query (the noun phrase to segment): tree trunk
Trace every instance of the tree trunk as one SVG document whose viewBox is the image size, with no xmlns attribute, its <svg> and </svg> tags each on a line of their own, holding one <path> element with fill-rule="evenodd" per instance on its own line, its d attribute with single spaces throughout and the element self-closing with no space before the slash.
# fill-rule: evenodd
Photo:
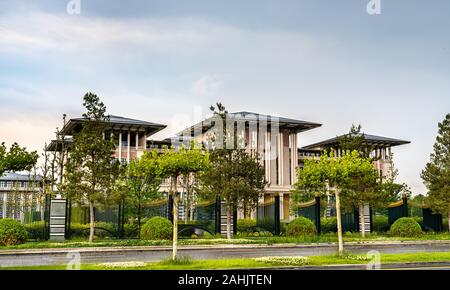
<svg viewBox="0 0 450 290">
<path fill-rule="evenodd" d="M 335 188 L 336 209 L 337 229 L 338 239 L 338 243 L 339 255 L 342 255 L 344 250 L 343 244 L 342 227 L 341 215 L 340 200 L 340 189 Z"/>
<path fill-rule="evenodd" d="M 90 217 L 90 229 L 89 242 L 93 242 L 94 238 L 95 223 L 94 208 L 94 204 L 91 200 L 89 203 Z"/>
<path fill-rule="evenodd" d="M 140 230 L 141 224 L 141 203 L 139 200 L 138 209 L 138 226 Z"/>
<path fill-rule="evenodd" d="M 172 259 L 176 261 L 177 253 L 177 248 L 178 228 L 178 204 L 177 184 L 176 186 L 177 181 L 177 177 L 175 177 L 173 183 L 173 187 L 174 189 L 172 195 L 173 193 L 173 248 Z"/>
<path fill-rule="evenodd" d="M 450 233 L 450 211 L 449 209 L 448 216 L 448 227 Z"/>
<path fill-rule="evenodd" d="M 231 238 L 231 217 L 232 213 L 231 206 L 229 205 L 227 205 L 227 223 L 226 227 L 227 233 L 227 239 L 230 240 L 231 240 L 232 236 Z"/>
<path fill-rule="evenodd" d="M 364 208 L 364 204 L 360 204 L 359 207 L 359 217 L 360 225 L 361 237 L 364 238 L 365 238 L 365 221 Z"/>
</svg>

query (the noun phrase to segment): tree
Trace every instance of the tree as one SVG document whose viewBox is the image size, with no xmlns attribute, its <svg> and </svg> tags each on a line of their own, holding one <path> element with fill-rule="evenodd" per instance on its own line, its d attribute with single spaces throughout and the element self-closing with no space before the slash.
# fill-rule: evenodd
<svg viewBox="0 0 450 290">
<path fill-rule="evenodd" d="M 141 227 L 142 209 L 142 205 L 151 200 L 156 199 L 162 195 L 159 192 L 161 181 L 161 179 L 158 173 L 158 169 L 159 163 L 157 150 L 145 152 L 141 158 L 132 161 L 121 170 L 121 174 L 117 182 L 117 186 L 118 192 L 124 194 L 125 203 L 133 209 L 133 213 L 137 218 L 138 226 Z"/>
<path fill-rule="evenodd" d="M 104 138 L 104 133 L 108 126 L 109 118 L 106 114 L 106 107 L 95 94 L 87 93 L 84 97 L 84 106 L 87 110 L 83 115 L 84 120 L 82 124 L 82 128 L 80 132 L 74 133 L 73 138 L 73 143 L 65 166 L 64 177 L 64 184 L 63 189 L 67 198 L 82 201 L 87 201 L 89 205 L 90 219 L 90 232 L 89 241 L 92 242 L 94 238 L 95 223 L 94 208 L 96 204 L 108 205 L 115 200 L 114 189 L 113 191 L 115 180 L 119 173 L 119 163 L 114 157 L 115 146 L 113 142 Z"/>
<path fill-rule="evenodd" d="M 342 198 L 344 206 L 351 208 L 358 208 L 359 214 L 359 222 L 361 226 L 361 237 L 365 238 L 365 223 L 364 208 L 366 204 L 370 204 L 370 206 L 379 207 L 387 203 L 388 198 L 387 191 L 381 190 L 380 179 L 376 170 L 373 166 L 372 161 L 367 158 L 363 157 L 356 151 L 352 151 L 352 152 L 344 156 L 345 165 L 348 173 L 344 181 L 341 185 L 342 191 Z"/>
<path fill-rule="evenodd" d="M 225 107 L 221 103 L 217 103 L 216 106 L 211 106 L 210 109 L 222 122 L 223 131 L 215 135 L 210 136 L 210 141 L 216 144 L 216 148 L 211 152 L 211 168 L 204 174 L 203 179 L 204 190 L 212 195 L 220 196 L 223 199 L 226 206 L 227 218 L 227 238 L 231 240 L 231 218 L 233 209 L 241 208 L 245 211 L 256 206 L 260 195 L 263 194 L 266 183 L 264 179 L 265 175 L 264 167 L 260 163 L 259 155 L 254 152 L 248 152 L 243 149 L 238 149 L 237 143 L 242 141 L 233 136 L 238 136 L 236 126 L 233 127 L 234 132 L 228 132 L 226 123 L 228 112 Z M 232 141 L 235 146 L 231 149 L 227 149 L 226 142 L 233 137 Z"/>
<path fill-rule="evenodd" d="M 433 151 L 430 155 L 430 162 L 427 163 L 424 170 L 422 171 L 421 176 L 428 190 L 428 201 L 433 211 L 443 214 L 447 214 L 450 221 L 450 142 L 450 114 L 447 114 L 444 120 L 438 124 L 438 134 L 433 149 Z M 450 222 L 449 224 L 449 232 L 450 230 Z"/>
<path fill-rule="evenodd" d="M 263 194 L 266 183 L 264 179 L 265 173 L 264 168 L 261 164 L 257 155 L 247 152 L 242 149 L 228 150 L 218 149 L 211 152 L 211 167 L 204 175 L 202 181 L 203 181 L 204 191 L 212 195 L 219 196 L 225 202 L 227 217 L 227 239 L 231 239 L 231 223 L 232 211 L 239 208 L 246 209 L 243 207 L 253 208 L 257 205 L 260 195 Z"/>
<path fill-rule="evenodd" d="M 361 132 L 362 128 L 360 124 L 357 126 L 352 124 L 348 134 L 338 137 L 337 138 L 338 145 L 345 155 L 353 151 L 357 151 L 360 155 L 366 158 L 370 158 L 370 154 L 375 148 L 375 146 L 366 143 L 365 140 L 364 133 Z M 370 160 L 374 161 L 377 159 L 374 157 Z"/>
<path fill-rule="evenodd" d="M 10 171 L 14 172 L 19 171 L 30 171 L 35 165 L 39 157 L 36 151 L 28 152 L 25 147 L 20 147 L 17 143 L 13 143 L 8 151 L 3 141 L 0 145 L 0 176 L 2 176 L 6 171 Z"/>
<path fill-rule="evenodd" d="M 159 173 L 162 178 L 170 178 L 171 181 L 170 194 L 173 198 L 173 252 L 172 257 L 174 261 L 177 256 L 178 223 L 178 216 L 179 194 L 177 187 L 180 177 L 186 176 L 209 169 L 209 154 L 204 152 L 192 143 L 190 148 L 181 147 L 177 149 L 173 148 L 165 148 L 165 149 L 159 160 Z"/>
<path fill-rule="evenodd" d="M 297 192 L 309 192 L 317 190 L 321 190 L 325 187 L 327 192 L 331 191 L 334 194 L 336 203 L 336 211 L 338 243 L 339 254 L 343 254 L 344 249 L 342 233 L 341 202 L 341 195 L 346 191 L 348 192 L 355 178 L 361 178 L 361 172 L 371 172 L 373 168 L 369 162 L 364 158 L 360 157 L 359 153 L 355 150 L 345 155 L 340 158 L 336 158 L 332 149 L 330 152 L 324 152 L 318 160 L 313 159 L 305 160 L 304 169 L 298 169 L 298 180 L 294 186 Z"/>
</svg>

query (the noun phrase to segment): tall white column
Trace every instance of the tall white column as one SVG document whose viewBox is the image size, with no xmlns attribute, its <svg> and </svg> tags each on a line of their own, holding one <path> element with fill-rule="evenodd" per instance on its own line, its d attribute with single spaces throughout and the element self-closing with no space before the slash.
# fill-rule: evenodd
<svg viewBox="0 0 450 290">
<path fill-rule="evenodd" d="M 271 182 L 271 177 L 270 179 L 271 173 L 271 158 L 270 154 L 271 146 L 271 139 L 270 132 L 266 132 L 265 135 L 265 161 L 266 181 Z"/>
<path fill-rule="evenodd" d="M 284 149 L 283 151 L 284 145 L 283 134 L 281 131 L 278 133 L 277 140 L 277 147 L 278 159 L 277 157 L 278 163 L 278 183 L 279 185 L 283 185 L 284 169 Z"/>
<path fill-rule="evenodd" d="M 130 163 L 131 146 L 131 136 L 130 129 L 128 129 L 127 142 L 128 144 L 127 149 L 127 163 Z"/>
<path fill-rule="evenodd" d="M 280 201 L 279 208 L 280 206 L 279 210 L 280 214 L 280 219 L 283 220 L 284 218 L 284 194 L 282 193 L 279 194 Z"/>
<path fill-rule="evenodd" d="M 135 145 L 137 151 L 139 148 L 139 130 L 136 131 L 136 137 L 135 135 L 136 139 L 136 147 Z"/>
<path fill-rule="evenodd" d="M 122 159 L 122 129 L 120 129 L 119 136 L 119 160 L 121 163 Z"/>
</svg>

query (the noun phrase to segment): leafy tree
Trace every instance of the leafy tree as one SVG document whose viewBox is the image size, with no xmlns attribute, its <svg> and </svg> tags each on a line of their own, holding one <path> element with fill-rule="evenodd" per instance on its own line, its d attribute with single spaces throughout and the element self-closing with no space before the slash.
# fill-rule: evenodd
<svg viewBox="0 0 450 290">
<path fill-rule="evenodd" d="M 137 218 L 138 226 L 141 227 L 142 207 L 148 201 L 156 199 L 162 195 L 159 192 L 161 181 L 161 179 L 158 173 L 159 159 L 157 151 L 155 150 L 145 152 L 141 158 L 132 161 L 121 170 L 121 174 L 116 183 L 118 192 L 124 194 L 125 203 L 131 206 L 132 212 Z"/>
<path fill-rule="evenodd" d="M 211 141 L 217 143 L 222 142 L 222 148 L 219 146 L 211 152 L 211 168 L 204 174 L 203 179 L 204 190 L 212 195 L 220 196 L 225 201 L 227 216 L 227 238 L 231 240 L 231 219 L 233 209 L 241 208 L 245 211 L 256 206 L 260 195 L 264 192 L 265 185 L 267 184 L 264 179 L 265 175 L 264 167 L 261 165 L 259 157 L 256 153 L 250 153 L 243 149 L 237 149 L 237 145 L 239 141 L 237 137 L 231 141 L 235 144 L 234 149 L 227 149 L 226 143 L 227 139 L 238 135 L 227 131 L 227 126 L 226 121 L 228 112 L 221 103 L 217 103 L 216 107 L 211 105 L 210 109 L 215 116 L 219 117 L 222 122 L 223 131 L 222 136 L 210 136 Z"/>
<path fill-rule="evenodd" d="M 8 150 L 3 141 L 0 145 L 0 176 L 2 176 L 6 171 L 10 171 L 14 172 L 19 171 L 30 171 L 35 165 L 39 157 L 36 151 L 28 152 L 25 147 L 20 147 L 17 143 L 13 143 Z"/>
<path fill-rule="evenodd" d="M 89 241 L 93 242 L 95 226 L 94 208 L 96 204 L 108 205 L 115 201 L 114 188 L 115 180 L 119 173 L 119 163 L 115 160 L 114 155 L 115 147 L 112 141 L 108 140 L 103 137 L 105 131 L 108 127 L 109 118 L 106 114 L 106 107 L 95 94 L 87 93 L 84 97 L 84 106 L 87 110 L 83 115 L 84 120 L 80 132 L 74 133 L 73 138 L 73 143 L 65 167 L 63 189 L 67 198 L 82 201 L 87 201 L 89 205 L 90 219 L 90 232 Z"/>
<path fill-rule="evenodd" d="M 342 233 L 341 204 L 341 193 L 345 201 L 345 192 L 348 199 L 348 193 L 352 188 L 354 180 L 363 176 L 360 172 L 365 173 L 372 177 L 367 173 L 373 171 L 373 167 L 369 167 L 370 163 L 355 150 L 345 155 L 340 158 L 336 158 L 332 149 L 330 152 L 324 152 L 318 160 L 313 159 L 305 160 L 304 169 L 298 169 L 298 180 L 294 187 L 299 193 L 311 191 L 320 190 L 326 186 L 328 192 L 334 194 L 336 202 L 336 213 L 338 240 L 339 253 L 343 254 L 344 249 Z M 364 177 L 373 182 L 372 178 Z"/>
<path fill-rule="evenodd" d="M 192 143 L 190 148 L 185 148 L 184 146 L 178 149 L 172 148 L 166 148 L 160 157 L 159 162 L 159 173 L 162 178 L 170 178 L 171 181 L 170 194 L 173 198 L 173 252 L 172 257 L 175 261 L 177 254 L 178 226 L 178 217 L 179 193 L 177 187 L 180 178 L 186 176 L 209 169 L 209 154 L 204 152 Z"/>
<path fill-rule="evenodd" d="M 398 183 L 396 180 L 398 176 L 398 170 L 395 166 L 393 159 L 393 153 L 390 153 L 388 160 L 389 160 L 389 164 L 390 172 L 382 181 L 381 190 L 384 190 L 388 202 L 394 202 L 404 197 L 408 197 L 411 195 L 411 191 L 409 187 L 406 183 Z"/>
<path fill-rule="evenodd" d="M 342 185 L 342 195 L 343 205 L 349 208 L 358 208 L 359 212 L 359 222 L 361 226 L 361 236 L 365 238 L 365 228 L 364 207 L 367 203 L 375 207 L 380 207 L 388 202 L 388 198 L 387 191 L 381 190 L 380 181 L 377 171 L 373 166 L 372 161 L 367 158 L 362 157 L 355 151 L 351 151 L 353 152 L 344 156 L 345 165 L 348 173 Z"/>
<path fill-rule="evenodd" d="M 444 120 L 438 124 L 438 135 L 434 144 L 433 151 L 430 155 L 430 162 L 427 163 L 424 170 L 422 171 L 421 176 L 428 190 L 429 203 L 433 211 L 443 214 L 447 214 L 450 221 L 450 142 L 450 114 L 447 114 Z M 450 230 L 450 222 L 449 224 L 449 232 Z"/>
</svg>

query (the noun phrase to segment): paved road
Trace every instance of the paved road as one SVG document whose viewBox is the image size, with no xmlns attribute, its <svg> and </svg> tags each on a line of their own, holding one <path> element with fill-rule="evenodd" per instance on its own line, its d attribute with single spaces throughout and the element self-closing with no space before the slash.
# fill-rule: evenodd
<svg viewBox="0 0 450 290">
<path fill-rule="evenodd" d="M 280 245 L 270 246 L 246 246 L 232 247 L 228 246 L 200 247 L 182 247 L 179 251 L 180 254 L 189 256 L 194 259 L 246 258 L 251 257 L 274 256 L 310 256 L 332 254 L 336 253 L 337 249 L 336 245 L 322 244 L 323 245 L 307 246 L 303 245 L 293 246 L 284 246 Z M 111 249 L 93 248 L 78 249 L 80 255 L 81 263 L 97 263 L 127 261 L 140 261 L 147 262 L 158 261 L 169 257 L 171 253 L 171 249 L 167 247 L 154 248 L 146 247 L 135 248 Z M 71 260 L 74 255 L 69 252 L 75 250 L 63 249 L 48 249 L 44 250 L 35 250 L 28 253 L 17 251 L 13 253 L 4 251 L 0 253 L 0 266 L 4 267 L 25 266 L 50 265 L 59 265 L 66 264 Z M 384 244 L 346 245 L 346 249 L 354 253 L 365 253 L 371 250 L 376 250 L 382 253 L 403 253 L 426 252 L 441 252 L 450 251 L 450 243 L 420 243 L 416 244 Z"/>
</svg>

